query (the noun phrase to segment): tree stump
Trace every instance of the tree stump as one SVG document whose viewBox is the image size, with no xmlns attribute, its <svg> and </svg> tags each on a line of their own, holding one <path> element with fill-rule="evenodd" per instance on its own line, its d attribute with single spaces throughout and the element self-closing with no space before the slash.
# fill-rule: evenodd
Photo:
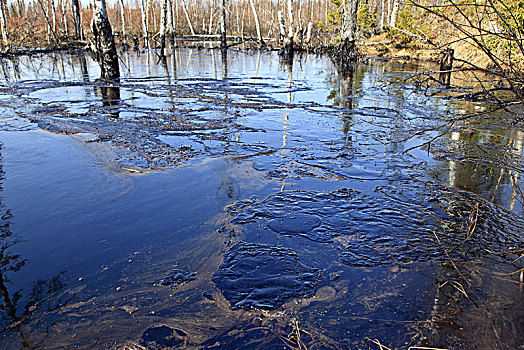
<svg viewBox="0 0 524 350">
<path fill-rule="evenodd" d="M 439 81 L 443 86 L 449 87 L 450 85 L 451 74 L 453 65 L 454 53 L 454 49 L 449 48 L 443 51 L 440 59 L 439 77 Z"/>
</svg>

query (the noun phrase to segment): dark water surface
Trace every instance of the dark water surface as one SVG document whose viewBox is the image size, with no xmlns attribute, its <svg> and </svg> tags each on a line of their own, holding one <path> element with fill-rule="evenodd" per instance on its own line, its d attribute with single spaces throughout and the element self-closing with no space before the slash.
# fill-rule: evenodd
<svg viewBox="0 0 524 350">
<path fill-rule="evenodd" d="M 282 65 L 274 53 L 231 51 L 224 57 L 219 51 L 179 49 L 162 61 L 153 53 L 121 53 L 122 81 L 110 84 L 97 80 L 99 69 L 88 56 L 77 54 L 33 56 L 1 61 L 0 110 L 0 211 L 2 215 L 0 263 L 1 348 L 155 349 L 159 348 L 348 349 L 379 348 L 376 342 L 397 349 L 420 346 L 460 349 L 515 349 L 524 345 L 524 305 L 519 271 L 523 268 L 524 230 L 522 181 L 524 133 L 520 122 L 486 104 L 458 99 L 459 91 L 419 91 L 405 79 L 425 68 L 408 63 L 367 60 L 350 75 L 340 76 L 327 58 L 304 54 L 291 65 Z"/>
</svg>

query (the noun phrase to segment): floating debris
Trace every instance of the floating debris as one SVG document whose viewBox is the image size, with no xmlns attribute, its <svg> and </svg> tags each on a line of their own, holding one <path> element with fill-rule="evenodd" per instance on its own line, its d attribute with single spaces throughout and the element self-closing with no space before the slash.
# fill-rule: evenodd
<svg viewBox="0 0 524 350">
<path fill-rule="evenodd" d="M 172 348 L 184 344 L 186 340 L 184 339 L 187 335 L 184 331 L 163 325 L 164 326 L 152 327 L 146 330 L 142 336 L 140 344 L 147 347 L 149 349 L 159 349 Z"/>
<path fill-rule="evenodd" d="M 180 270 L 174 269 L 169 272 L 159 283 L 164 286 L 168 286 L 173 289 L 176 289 L 183 285 L 197 279 L 196 278 L 196 272 L 188 273 Z"/>
<path fill-rule="evenodd" d="M 296 253 L 292 250 L 287 248 L 262 244 L 246 243 L 242 242 L 233 246 L 225 255 L 223 263 L 214 275 L 213 280 L 224 296 L 231 304 L 231 309 L 248 309 L 252 308 L 263 309 L 275 309 L 281 306 L 290 299 L 306 297 L 312 295 L 321 278 L 321 273 L 318 269 L 307 266 L 300 261 Z"/>
</svg>

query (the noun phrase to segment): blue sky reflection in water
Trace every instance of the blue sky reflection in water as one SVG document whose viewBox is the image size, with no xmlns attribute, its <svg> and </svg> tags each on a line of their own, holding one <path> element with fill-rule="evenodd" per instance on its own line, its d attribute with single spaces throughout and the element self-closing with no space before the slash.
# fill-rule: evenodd
<svg viewBox="0 0 524 350">
<path fill-rule="evenodd" d="M 1 193 L 3 262 L 0 284 L 3 299 L 2 347 L 15 349 L 22 346 L 100 348 L 122 348 L 126 346 L 216 348 L 298 346 L 296 332 L 308 348 L 362 348 L 368 336 L 394 348 L 416 345 L 465 348 L 480 347 L 512 348 L 522 342 L 523 303 L 514 272 L 522 267 L 522 208 L 521 181 L 523 133 L 500 113 L 447 126 L 448 118 L 490 108 L 486 105 L 458 100 L 448 93 L 432 97 L 425 96 L 403 79 L 424 67 L 406 63 L 371 60 L 361 64 L 351 76 L 340 77 L 326 57 L 307 55 L 297 58 L 292 67 L 280 64 L 275 53 L 230 51 L 225 58 L 218 51 L 181 49 L 162 62 L 154 53 L 121 53 L 122 82 L 110 84 L 96 80 L 100 71 L 89 57 L 77 54 L 33 56 L 2 61 L 2 83 L 0 90 Z M 429 140 L 430 148 L 410 149 Z"/>
</svg>

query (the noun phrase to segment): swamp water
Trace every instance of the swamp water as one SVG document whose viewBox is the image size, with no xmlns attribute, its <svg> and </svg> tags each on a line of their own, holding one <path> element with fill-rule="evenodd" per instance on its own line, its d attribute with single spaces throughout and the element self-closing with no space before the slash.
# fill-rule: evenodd
<svg viewBox="0 0 524 350">
<path fill-rule="evenodd" d="M 122 82 L 114 85 L 98 81 L 99 69 L 88 56 L 80 54 L 48 55 L 2 60 L 0 93 L 1 237 L 0 292 L 3 298 L 0 346 L 6 349 L 30 348 L 139 349 L 155 348 L 336 349 L 424 346 L 459 349 L 516 349 L 524 343 L 524 306 L 519 274 L 522 264 L 524 223 L 520 174 L 523 170 L 524 130 L 510 116 L 498 111 L 450 123 L 451 118 L 486 111 L 489 106 L 460 99 L 449 92 L 428 96 L 405 80 L 423 67 L 379 60 L 363 62 L 351 75 L 339 76 L 327 57 L 302 55 L 291 65 L 281 65 L 275 53 L 230 51 L 225 57 L 213 50 L 179 49 L 162 61 L 153 53 L 121 53 Z"/>
</svg>

